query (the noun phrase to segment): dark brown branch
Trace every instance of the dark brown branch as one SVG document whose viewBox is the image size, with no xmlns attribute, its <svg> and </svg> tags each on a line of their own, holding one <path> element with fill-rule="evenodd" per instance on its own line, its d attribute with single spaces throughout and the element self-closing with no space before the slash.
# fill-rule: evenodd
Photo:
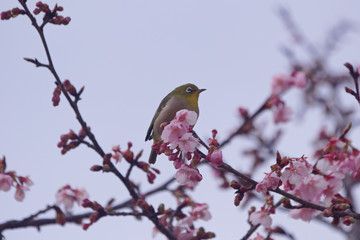
<svg viewBox="0 0 360 240">
<path fill-rule="evenodd" d="M 296 202 L 301 204 L 305 208 L 309 208 L 321 211 L 325 211 L 326 207 L 306 201 L 289 193 L 284 191 L 279 188 L 278 188 L 274 190 L 269 190 L 269 191 L 277 193 L 290 199 Z M 224 169 L 245 180 L 254 185 L 252 186 L 254 187 L 259 183 L 255 181 L 234 169 L 229 165 L 225 163 L 224 163 L 219 167 Z M 356 219 L 360 219 L 360 214 L 350 211 L 333 211 L 333 216 L 338 217 L 351 216 L 355 218 Z"/>
<path fill-rule="evenodd" d="M 0 224 L 0 235 L 5 230 L 10 229 L 14 229 L 28 227 L 35 227 L 39 229 L 40 227 L 53 224 L 57 224 L 56 220 L 55 218 L 33 219 L 40 215 L 52 209 L 55 206 L 49 206 L 42 210 L 38 211 L 38 212 L 27 217 L 22 220 L 11 220 Z M 79 214 L 71 216 L 66 216 L 66 223 L 75 223 L 77 224 L 83 220 L 88 218 L 94 212 L 86 212 L 88 213 Z M 161 185 L 149 191 L 144 194 L 146 197 L 167 189 L 168 185 L 170 185 L 174 180 L 174 178 L 170 178 L 169 180 L 165 182 Z M 131 205 L 132 199 L 127 200 L 122 203 L 118 204 L 111 208 L 113 210 L 118 210 L 127 207 Z"/>
<path fill-rule="evenodd" d="M 250 229 L 248 231 L 241 239 L 242 240 L 246 240 L 259 228 L 260 224 L 256 224 L 258 225 L 252 225 Z"/>
<path fill-rule="evenodd" d="M 268 102 L 270 100 L 271 96 L 265 100 L 265 102 L 255 111 L 257 112 L 253 113 L 250 117 L 245 118 L 243 124 L 233 133 L 229 136 L 221 143 L 219 148 L 221 148 L 228 144 L 235 136 L 240 135 L 246 132 L 252 128 L 253 122 L 256 117 L 267 108 Z"/>
</svg>

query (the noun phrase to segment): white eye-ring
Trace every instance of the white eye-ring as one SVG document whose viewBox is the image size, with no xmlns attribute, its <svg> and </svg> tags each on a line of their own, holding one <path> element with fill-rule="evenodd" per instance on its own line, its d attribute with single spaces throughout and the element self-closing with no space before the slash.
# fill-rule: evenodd
<svg viewBox="0 0 360 240">
<path fill-rule="evenodd" d="M 194 91 L 195 90 L 190 87 L 187 87 L 186 90 L 187 93 L 190 93 Z"/>
</svg>

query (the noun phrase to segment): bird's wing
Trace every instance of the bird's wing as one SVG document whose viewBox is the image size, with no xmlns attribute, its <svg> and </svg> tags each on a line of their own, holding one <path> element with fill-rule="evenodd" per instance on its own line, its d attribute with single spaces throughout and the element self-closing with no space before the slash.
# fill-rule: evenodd
<svg viewBox="0 0 360 240">
<path fill-rule="evenodd" d="M 156 120 L 160 113 L 163 108 L 164 108 L 170 97 L 169 94 L 168 94 L 159 105 L 156 111 L 149 127 L 145 138 L 145 141 L 150 140 L 152 139 L 153 129 L 155 120 Z"/>
<path fill-rule="evenodd" d="M 153 120 L 149 127 L 145 138 L 145 141 L 151 140 L 152 139 L 153 125 L 154 125 L 153 122 Z"/>
</svg>

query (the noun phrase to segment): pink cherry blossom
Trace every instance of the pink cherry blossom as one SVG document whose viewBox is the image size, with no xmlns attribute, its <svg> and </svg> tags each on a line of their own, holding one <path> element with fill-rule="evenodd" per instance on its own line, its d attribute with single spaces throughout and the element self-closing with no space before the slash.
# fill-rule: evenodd
<svg viewBox="0 0 360 240">
<path fill-rule="evenodd" d="M 28 177 L 30 176 L 23 177 L 19 176 L 18 178 L 22 184 L 24 184 L 29 187 L 33 185 L 33 184 L 32 180 Z"/>
<path fill-rule="evenodd" d="M 335 194 L 339 193 L 343 186 L 343 180 L 345 177 L 345 175 L 339 172 L 333 172 L 323 177 L 328 183 L 326 190 L 323 190 L 323 194 L 325 197 L 323 201 L 325 205 L 329 205 L 331 204 L 331 200 L 334 198 Z"/>
<path fill-rule="evenodd" d="M 209 207 L 206 203 L 202 204 L 198 203 L 194 206 L 196 207 L 190 212 L 190 215 L 195 219 L 193 220 L 201 219 L 207 221 L 211 219 L 211 215 L 208 209 L 209 209 Z"/>
<path fill-rule="evenodd" d="M 66 211 L 68 211 L 73 208 L 73 206 L 75 202 L 79 205 L 81 204 L 84 199 L 88 198 L 88 195 L 85 189 L 72 189 L 69 184 L 59 189 L 59 190 L 56 194 L 56 205 L 59 206 L 62 204 L 64 205 Z"/>
<path fill-rule="evenodd" d="M 288 122 L 291 118 L 292 113 L 292 109 L 282 104 L 273 108 L 273 114 L 274 122 L 275 124 L 283 122 Z"/>
<path fill-rule="evenodd" d="M 175 226 L 174 229 L 174 233 L 177 237 L 178 240 L 192 240 L 195 235 L 197 231 L 198 230 L 186 228 L 181 226 Z"/>
<path fill-rule="evenodd" d="M 291 184 L 295 184 L 299 183 L 299 182 L 310 174 L 312 170 L 311 166 L 304 160 L 300 158 L 290 162 L 289 166 L 285 168 L 284 172 L 282 174 L 281 179 L 284 183 L 288 182 Z"/>
<path fill-rule="evenodd" d="M 327 188 L 328 184 L 322 175 L 309 175 L 309 176 L 305 178 L 295 186 L 295 188 L 292 192 L 296 195 L 307 201 L 314 203 L 318 203 L 319 202 L 322 195 L 322 192 Z"/>
<path fill-rule="evenodd" d="M 265 173 L 266 175 L 262 181 L 256 185 L 256 189 L 254 189 L 258 192 L 262 192 L 265 193 L 269 190 L 271 189 L 274 190 L 281 185 L 281 179 L 277 176 L 275 172 L 271 172 L 269 173 Z"/>
<path fill-rule="evenodd" d="M 198 139 L 194 137 L 192 133 L 186 133 L 177 141 L 175 141 L 176 145 L 180 148 L 181 151 L 186 152 L 194 152 L 199 145 L 199 141 Z M 174 146 L 170 147 L 173 148 L 173 147 Z"/>
<path fill-rule="evenodd" d="M 23 201 L 23 200 L 25 196 L 25 191 L 28 191 L 29 189 L 28 187 L 24 185 L 19 185 L 19 184 L 16 186 L 15 199 L 16 200 L 20 202 Z"/>
<path fill-rule="evenodd" d="M 294 75 L 294 85 L 300 88 L 304 88 L 307 84 L 307 82 L 306 73 L 302 71 L 298 71 L 300 72 L 295 72 Z"/>
<path fill-rule="evenodd" d="M 186 109 L 182 109 L 177 112 L 175 118 L 178 122 L 180 122 L 185 125 L 187 126 L 191 126 L 195 125 L 195 124 L 197 120 L 197 113 L 194 111 L 190 111 Z"/>
<path fill-rule="evenodd" d="M 193 136 L 194 135 L 190 132 L 191 128 L 195 123 L 197 119 L 197 113 L 195 112 L 184 109 L 177 112 L 175 117 L 170 123 L 165 126 L 161 135 L 161 139 L 166 143 L 170 143 L 170 149 L 174 149 L 178 147 L 181 151 L 186 152 L 194 152 L 199 145 L 199 140 Z"/>
<path fill-rule="evenodd" d="M 272 89 L 272 94 L 277 95 L 281 94 L 282 93 L 286 90 L 290 88 L 293 84 L 293 80 L 290 76 L 283 74 L 278 74 L 273 77 L 271 85 Z"/>
<path fill-rule="evenodd" d="M 249 216 L 249 221 L 254 225 L 261 224 L 263 227 L 268 228 L 271 226 L 272 222 L 272 220 L 270 216 L 269 215 L 268 211 L 264 209 L 262 209 L 262 210 L 251 213 L 250 218 Z"/>
<path fill-rule="evenodd" d="M 179 222 L 179 226 L 185 227 L 187 228 L 191 228 L 189 227 L 193 226 L 194 222 L 196 219 L 192 216 L 188 216 L 186 217 L 180 220 L 182 221 Z"/>
<path fill-rule="evenodd" d="M 201 181 L 202 180 L 202 176 L 197 168 L 195 168 L 186 164 L 183 164 L 176 173 L 175 176 L 177 182 L 181 185 L 185 185 L 191 188 L 197 185 L 197 183 Z"/>
<path fill-rule="evenodd" d="M 290 75 L 284 74 L 280 74 L 276 75 L 273 77 L 271 86 L 272 88 L 272 94 L 277 95 L 281 94 L 282 93 L 293 86 L 300 87 L 298 88 L 303 88 L 306 86 L 307 82 L 306 73 L 302 71 L 298 71 L 300 72 L 295 72 Z"/>
<path fill-rule="evenodd" d="M 265 240 L 265 237 L 264 237 L 258 233 L 257 232 L 257 236 L 251 240 Z"/>
<path fill-rule="evenodd" d="M 196 233 L 196 231 L 194 230 L 189 230 L 191 229 L 187 230 L 185 231 L 187 232 L 183 232 L 181 233 L 177 236 L 178 238 L 178 240 L 189 240 L 193 239 L 193 238 Z"/>
<path fill-rule="evenodd" d="M 188 131 L 187 126 L 185 126 L 182 124 L 174 120 L 173 120 L 167 125 L 166 125 L 161 135 L 161 138 L 164 142 L 172 144 L 171 145 L 172 149 L 176 148 L 176 144 L 173 144 L 176 142 Z"/>
<path fill-rule="evenodd" d="M 11 176 L 8 175 L 3 173 L 0 173 L 0 192 L 1 190 L 6 192 L 9 191 L 14 182 Z"/>
<path fill-rule="evenodd" d="M 217 150 L 213 151 L 214 152 L 208 154 L 206 158 L 212 165 L 212 166 L 217 167 L 221 165 L 222 163 L 222 151 L 218 150 Z"/>
<path fill-rule="evenodd" d="M 308 208 L 302 208 L 300 209 L 294 209 L 290 210 L 290 216 L 295 219 L 300 219 L 304 221 L 310 222 L 314 216 L 315 216 L 321 213 L 317 210 Z"/>
</svg>

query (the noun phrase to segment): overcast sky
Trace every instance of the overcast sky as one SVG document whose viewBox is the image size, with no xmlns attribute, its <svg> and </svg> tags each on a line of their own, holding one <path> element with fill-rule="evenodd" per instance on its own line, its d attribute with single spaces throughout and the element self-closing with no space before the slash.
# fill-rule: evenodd
<svg viewBox="0 0 360 240">
<path fill-rule="evenodd" d="M 148 156 L 151 143 L 143 140 L 154 112 L 162 98 L 177 86 L 190 82 L 208 90 L 200 95 L 200 117 L 195 128 L 199 135 L 206 139 L 214 128 L 218 129 L 220 139 L 228 135 L 238 125 L 237 108 L 242 105 L 254 111 L 269 94 L 271 78 L 275 74 L 288 71 L 287 61 L 279 50 L 282 45 L 291 46 L 292 40 L 278 16 L 277 12 L 280 6 L 287 8 L 304 33 L 320 48 L 329 30 L 341 20 L 349 20 L 357 26 L 357 30 L 347 35 L 342 41 L 339 50 L 329 61 L 336 71 L 344 70 L 343 62 L 359 64 L 360 42 L 360 2 L 356 0 L 334 1 L 289 1 L 273 0 L 265 1 L 215 0 L 149 1 L 74 1 L 64 0 L 57 3 L 64 7 L 63 16 L 71 16 L 72 20 L 68 26 L 46 26 L 46 35 L 57 71 L 62 79 L 69 79 L 78 88 L 85 85 L 83 99 L 79 105 L 86 122 L 90 125 L 102 147 L 107 151 L 118 144 L 125 149 L 127 141 L 133 141 L 135 151 L 144 150 L 144 161 Z M 12 20 L 0 22 L 1 43 L 0 48 L 0 155 L 7 156 L 8 170 L 15 170 L 21 175 L 29 175 L 35 184 L 22 203 L 15 202 L 12 192 L 0 192 L 1 213 L 0 222 L 12 219 L 21 219 L 54 202 L 56 190 L 66 184 L 87 189 L 91 199 L 104 203 L 113 196 L 119 202 L 128 199 L 127 192 L 117 179 L 109 174 L 93 173 L 88 170 L 90 166 L 101 162 L 98 156 L 84 146 L 62 156 L 56 145 L 61 134 L 67 133 L 69 129 L 79 130 L 79 125 L 68 105 L 62 98 L 59 107 L 53 108 L 51 101 L 55 81 L 47 70 L 37 68 L 24 61 L 23 57 L 35 57 L 44 62 L 45 58 L 40 40 L 28 19 L 22 16 Z M 40 234 L 33 228 L 4 232 L 6 239 L 62 239 L 66 238 L 97 239 L 104 236 L 108 239 L 150 239 L 153 225 L 146 220 L 140 222 L 127 218 L 114 218 L 106 217 L 84 232 L 81 227 L 74 225 L 43 227 Z M 196 201 L 209 203 L 213 218 L 210 222 L 200 223 L 208 230 L 215 231 L 219 239 L 239 239 L 248 231 L 247 211 L 238 211 L 233 204 L 234 191 L 218 191 L 219 182 L 212 181 L 212 172 L 207 168 L 202 168 L 204 179 L 193 196 Z M 300 239 L 315 239 L 314 234 L 321 233 L 322 238 L 343 239 L 341 235 L 321 225 L 315 225 L 293 220 L 275 215 L 273 223 L 283 225 Z M 292 134 L 297 134 L 296 143 L 283 140 L 277 148 L 290 155 L 297 156 L 312 153 L 310 140 L 314 136 L 312 131 L 307 132 L 309 125 L 295 125 L 299 128 Z M 242 142 L 238 139 L 224 150 L 224 155 L 233 166 L 246 171 L 246 163 L 238 163 L 241 158 Z M 164 173 L 155 181 L 159 184 L 174 173 L 172 165 L 161 156 L 156 165 Z M 17 1 L 1 0 L 0 11 L 18 6 Z M 142 189 L 151 189 L 143 174 L 137 174 L 134 182 L 143 182 Z M 156 205 L 164 199 L 162 195 L 149 199 Z M 290 97 L 289 106 L 296 106 L 296 97 Z M 28 4 L 32 10 L 36 2 L 29 0 Z M 76 207 L 75 212 L 80 213 L 82 209 Z M 263 178 L 260 171 L 257 180 Z"/>
</svg>

